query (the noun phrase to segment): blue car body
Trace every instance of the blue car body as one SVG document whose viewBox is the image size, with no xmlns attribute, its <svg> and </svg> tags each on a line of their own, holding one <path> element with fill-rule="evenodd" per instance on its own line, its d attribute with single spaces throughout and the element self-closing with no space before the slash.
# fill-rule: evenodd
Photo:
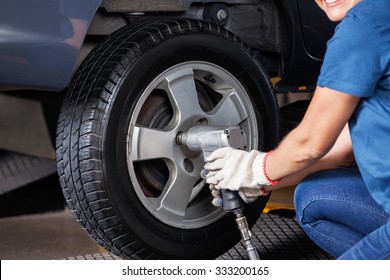
<svg viewBox="0 0 390 280">
<path fill-rule="evenodd" d="M 145 15 L 145 12 L 159 12 L 163 11 L 170 16 L 169 12 L 182 13 L 178 16 L 199 17 L 196 13 L 187 12 L 191 6 L 198 3 L 207 4 L 215 1 L 177 1 L 105 0 L 36 0 L 32 1 L 22 0 L 1 0 L 0 21 L 0 89 L 35 89 L 51 91 L 60 91 L 67 87 L 76 68 L 81 49 L 91 23 L 100 6 L 109 12 L 126 13 Z M 313 1 L 301 0 L 284 0 L 277 4 L 283 7 L 284 12 L 283 21 L 285 25 L 277 39 L 282 46 L 276 51 L 281 53 L 282 61 L 281 69 L 282 83 L 276 88 L 283 92 L 283 84 L 298 86 L 305 84 L 314 84 L 325 48 L 325 44 L 333 32 L 334 25 L 329 23 Z M 251 34 L 245 34 L 245 27 L 241 28 L 234 24 L 228 23 L 226 27 L 249 41 L 249 45 L 257 43 L 267 33 Z M 244 5 L 261 5 L 267 8 L 269 1 L 240 0 L 242 1 L 226 0 L 221 2 L 227 5 L 237 4 Z M 274 23 L 274 19 L 268 21 L 270 25 Z M 254 36 L 255 40 L 251 41 Z"/>
<path fill-rule="evenodd" d="M 66 87 L 71 77 L 88 28 L 102 0 L 90 0 L 86 1 L 74 0 L 37 0 L 31 1 L 15 0 L 11 1 L 2 0 L 0 14 L 0 84 L 4 86 L 33 89 L 60 90 Z"/>
</svg>

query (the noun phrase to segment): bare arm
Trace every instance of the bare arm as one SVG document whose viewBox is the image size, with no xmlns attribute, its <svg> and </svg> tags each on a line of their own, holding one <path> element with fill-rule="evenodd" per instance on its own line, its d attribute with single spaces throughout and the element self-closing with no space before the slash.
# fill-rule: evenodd
<svg viewBox="0 0 390 280">
<path fill-rule="evenodd" d="M 346 125 L 337 139 L 333 147 L 327 154 L 312 165 L 307 168 L 292 175 L 285 177 L 278 185 L 274 186 L 269 186 L 265 187 L 265 190 L 268 191 L 282 188 L 295 185 L 299 183 L 305 178 L 310 175 L 319 171 L 332 169 L 337 168 L 350 167 L 354 165 L 355 161 L 352 149 L 352 145 L 348 125 Z"/>
<path fill-rule="evenodd" d="M 348 148 L 351 152 L 351 145 L 347 144 L 342 148 L 341 142 L 334 146 L 340 135 L 340 141 L 345 137 L 345 132 L 341 133 L 345 128 L 347 123 L 359 102 L 360 98 L 327 88 L 317 87 L 314 96 L 302 121 L 293 131 L 289 133 L 277 148 L 268 156 L 266 164 L 266 171 L 269 177 L 273 179 L 286 179 L 286 183 L 293 183 L 318 170 L 326 169 L 330 166 L 336 166 L 337 160 L 337 155 L 344 153 L 348 154 Z M 333 146 L 334 150 L 330 152 Z M 297 177 L 289 177 L 293 175 Z"/>
</svg>

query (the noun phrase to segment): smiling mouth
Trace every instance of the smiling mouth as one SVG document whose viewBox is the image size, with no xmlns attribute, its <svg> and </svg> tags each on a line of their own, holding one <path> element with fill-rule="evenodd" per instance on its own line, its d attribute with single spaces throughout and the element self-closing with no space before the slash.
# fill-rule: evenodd
<svg viewBox="0 0 390 280">
<path fill-rule="evenodd" d="M 325 3 L 327 7 L 332 7 L 340 4 L 345 0 L 324 0 Z"/>
</svg>

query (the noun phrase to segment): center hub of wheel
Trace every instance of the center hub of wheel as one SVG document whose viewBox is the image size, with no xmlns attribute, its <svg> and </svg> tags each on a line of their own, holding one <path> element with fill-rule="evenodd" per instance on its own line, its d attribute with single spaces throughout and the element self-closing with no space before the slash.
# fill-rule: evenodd
<svg viewBox="0 0 390 280">
<path fill-rule="evenodd" d="M 186 146 L 190 150 L 196 152 L 202 152 L 204 157 L 204 158 L 219 148 L 226 147 L 233 147 L 241 149 L 247 149 L 247 143 L 245 134 L 243 130 L 241 130 L 239 126 L 233 126 L 225 128 L 218 126 L 196 126 L 191 128 L 188 132 L 181 132 L 177 135 L 176 140 L 177 144 Z"/>
</svg>

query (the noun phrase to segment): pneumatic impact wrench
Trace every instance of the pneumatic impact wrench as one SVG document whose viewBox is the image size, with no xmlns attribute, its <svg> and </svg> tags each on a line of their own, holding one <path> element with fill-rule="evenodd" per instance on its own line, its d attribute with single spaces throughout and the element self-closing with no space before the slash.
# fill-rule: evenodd
<svg viewBox="0 0 390 280">
<path fill-rule="evenodd" d="M 247 143 L 245 133 L 237 126 L 235 126 L 224 128 L 213 126 L 197 126 L 191 128 L 189 131 L 179 134 L 177 138 L 177 142 L 178 144 L 187 146 L 190 150 L 195 151 L 202 152 L 204 159 L 215 150 L 225 147 L 231 147 L 245 150 L 247 147 Z M 250 259 L 253 260 L 258 260 L 259 256 L 257 250 L 252 244 L 251 239 L 252 235 L 245 216 L 243 213 L 244 203 L 236 191 L 222 190 L 221 192 L 223 203 L 223 210 L 234 213 L 236 217 L 236 222 Z M 206 173 L 200 175 L 205 178 Z"/>
</svg>

